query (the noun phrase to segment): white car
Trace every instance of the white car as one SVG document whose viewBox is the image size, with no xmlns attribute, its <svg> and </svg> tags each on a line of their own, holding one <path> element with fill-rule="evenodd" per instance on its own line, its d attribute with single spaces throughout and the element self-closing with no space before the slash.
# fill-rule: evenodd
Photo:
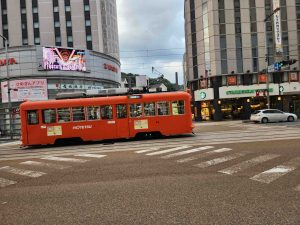
<svg viewBox="0 0 300 225">
<path fill-rule="evenodd" d="M 283 112 L 279 110 L 275 109 L 266 109 L 262 110 L 258 110 L 251 114 L 250 120 L 256 122 L 266 123 L 271 122 L 275 122 L 286 121 L 291 122 L 297 120 L 297 115 L 290 113 Z"/>
</svg>

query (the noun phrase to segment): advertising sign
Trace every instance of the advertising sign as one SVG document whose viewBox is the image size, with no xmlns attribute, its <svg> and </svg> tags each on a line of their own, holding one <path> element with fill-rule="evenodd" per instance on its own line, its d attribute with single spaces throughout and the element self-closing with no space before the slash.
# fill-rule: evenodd
<svg viewBox="0 0 300 225">
<path fill-rule="evenodd" d="M 230 85 L 237 85 L 237 77 L 235 76 L 227 76 L 227 84 Z"/>
<path fill-rule="evenodd" d="M 26 100 L 30 100 L 34 101 L 41 100 L 48 100 L 47 81 L 46 79 L 28 79 L 26 80 L 16 80 L 10 81 L 11 97 L 11 102 L 20 102 Z M 8 86 L 7 81 L 3 81 L 5 82 L 1 82 L 2 98 L 2 102 L 7 104 L 8 100 Z"/>
<path fill-rule="evenodd" d="M 274 14 L 274 26 L 275 40 L 275 44 L 276 52 L 277 54 L 281 54 L 283 53 L 282 40 L 281 17 L 280 10 Z M 280 0 L 273 0 L 273 10 L 280 7 Z"/>
<path fill-rule="evenodd" d="M 201 89 L 194 92 L 194 95 L 195 101 L 204 101 L 213 100 L 214 98 L 214 93 L 213 88 L 210 88 L 206 89 Z"/>
<path fill-rule="evenodd" d="M 54 70 L 75 71 L 86 71 L 86 54 L 84 50 L 66 49 L 62 48 L 50 47 L 43 47 L 43 69 L 46 70 Z"/>
</svg>

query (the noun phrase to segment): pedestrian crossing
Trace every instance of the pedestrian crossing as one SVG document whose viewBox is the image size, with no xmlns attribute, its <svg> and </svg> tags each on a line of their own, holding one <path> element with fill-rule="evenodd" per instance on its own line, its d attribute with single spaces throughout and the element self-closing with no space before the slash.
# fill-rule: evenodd
<svg viewBox="0 0 300 225">
<path fill-rule="evenodd" d="M 140 148 L 134 148 L 134 153 L 149 157 L 158 158 L 164 160 L 170 160 L 188 166 L 192 166 L 199 169 L 199 174 L 203 170 L 210 168 L 211 171 L 217 168 L 215 172 L 227 176 L 235 176 L 242 172 L 247 171 L 254 170 L 256 174 L 253 173 L 251 176 L 243 175 L 251 181 L 269 185 L 279 179 L 295 172 L 300 166 L 300 156 L 286 161 L 282 160 L 283 156 L 278 154 L 252 153 L 243 150 L 239 151 L 232 148 L 209 145 L 191 145 L 184 144 L 176 146 L 168 146 L 163 145 L 154 147 L 148 147 L 140 146 Z M 4 174 L 10 174 L 17 175 L 21 177 L 38 178 L 47 175 L 47 173 L 39 171 L 44 169 L 61 170 L 69 168 L 75 165 L 87 163 L 92 160 L 99 160 L 107 158 L 107 155 L 101 154 L 99 149 L 99 151 L 81 152 L 70 155 L 49 155 L 31 160 L 25 160 L 19 163 L 20 167 L 16 166 L 6 166 L 0 167 L 0 189 L 12 185 L 17 184 L 19 180 L 11 180 Z M 300 193 L 300 184 L 290 188 Z M 259 168 L 265 168 L 260 171 L 256 171 Z M 265 164 L 266 162 L 268 166 L 260 166 Z M 281 163 L 275 163 L 279 161 Z"/>
<path fill-rule="evenodd" d="M 267 162 L 272 162 L 281 157 L 281 155 L 275 154 L 264 154 L 253 157 L 253 152 L 251 155 L 249 152 L 243 151 L 235 152 L 234 149 L 223 147 L 225 148 L 216 148 L 213 146 L 190 146 L 185 145 L 172 148 L 159 148 L 161 149 L 154 148 L 134 151 L 138 154 L 144 154 L 147 156 L 156 156 L 162 159 L 174 160 L 177 163 L 186 164 L 190 162 L 192 166 L 202 169 L 208 168 L 216 166 L 226 165 L 232 162 L 233 164 L 215 172 L 217 172 L 226 175 L 231 175 L 233 176 L 243 171 L 245 171 Z M 250 180 L 261 183 L 270 184 L 280 178 L 287 175 L 300 167 L 300 157 L 289 160 L 279 165 L 274 165 L 274 167 L 261 172 L 249 178 Z M 300 192 L 300 183 L 298 186 L 293 188 L 293 190 Z M 195 163 L 193 161 L 200 161 L 201 162 Z M 239 160 L 239 162 L 235 161 Z"/>
<path fill-rule="evenodd" d="M 59 170 L 66 169 L 71 167 L 70 163 L 81 164 L 81 163 L 85 163 L 89 161 L 88 159 L 84 159 L 68 157 L 48 156 L 47 157 L 43 157 L 38 159 L 38 161 L 33 161 L 29 160 L 29 161 L 20 162 L 18 165 L 31 167 L 41 169 L 52 169 Z M 38 178 L 47 175 L 47 173 L 34 170 L 31 170 L 9 166 L 3 166 L 5 167 L 0 167 L 0 172 L 4 173 L 9 174 L 17 175 L 21 177 Z M 80 153 L 78 154 L 72 155 L 76 157 L 89 158 L 100 159 L 106 157 L 106 155 L 99 154 Z M 3 188 L 8 186 L 13 185 L 18 183 L 18 181 L 10 180 L 6 178 L 0 177 L 0 188 Z M 59 164 L 62 163 L 69 163 L 68 165 L 64 164 Z M 55 161 L 55 163 L 51 162 Z"/>
</svg>

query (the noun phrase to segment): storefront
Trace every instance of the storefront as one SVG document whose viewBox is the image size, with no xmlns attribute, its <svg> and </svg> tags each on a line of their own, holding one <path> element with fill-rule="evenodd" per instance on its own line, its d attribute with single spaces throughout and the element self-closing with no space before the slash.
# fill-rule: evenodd
<svg viewBox="0 0 300 225">
<path fill-rule="evenodd" d="M 194 104 L 195 119 L 198 120 L 211 120 L 213 116 L 215 110 L 214 110 L 212 101 L 214 98 L 214 92 L 213 88 L 207 88 L 209 89 L 204 89 L 198 90 L 194 92 L 195 106 Z"/>
</svg>

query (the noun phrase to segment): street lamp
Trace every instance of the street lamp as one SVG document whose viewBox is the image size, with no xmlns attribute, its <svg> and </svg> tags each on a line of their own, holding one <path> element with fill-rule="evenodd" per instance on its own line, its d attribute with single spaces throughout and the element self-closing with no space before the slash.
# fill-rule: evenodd
<svg viewBox="0 0 300 225">
<path fill-rule="evenodd" d="M 266 31 L 265 37 L 266 53 L 266 81 L 267 97 L 267 101 L 268 109 L 270 109 L 270 102 L 269 85 L 269 80 L 268 65 L 269 67 L 268 62 L 269 64 L 268 56 L 269 58 L 268 51 L 268 45 L 267 32 L 267 28 Z M 274 9 L 274 11 L 269 15 L 265 18 L 264 23 L 265 21 L 265 25 L 266 27 L 266 22 L 277 12 L 281 9 L 280 8 L 279 6 L 278 8 Z"/>
<path fill-rule="evenodd" d="M 6 76 L 7 80 L 8 96 L 8 102 L 9 118 L 9 122 L 10 134 L 10 138 L 13 139 L 13 131 L 12 124 L 11 105 L 11 101 L 10 90 L 11 92 L 10 85 L 10 80 L 9 71 L 8 64 L 9 66 L 8 49 L 8 39 L 2 35 L 0 33 L 0 37 L 3 38 L 5 45 L 6 62 Z"/>
</svg>

